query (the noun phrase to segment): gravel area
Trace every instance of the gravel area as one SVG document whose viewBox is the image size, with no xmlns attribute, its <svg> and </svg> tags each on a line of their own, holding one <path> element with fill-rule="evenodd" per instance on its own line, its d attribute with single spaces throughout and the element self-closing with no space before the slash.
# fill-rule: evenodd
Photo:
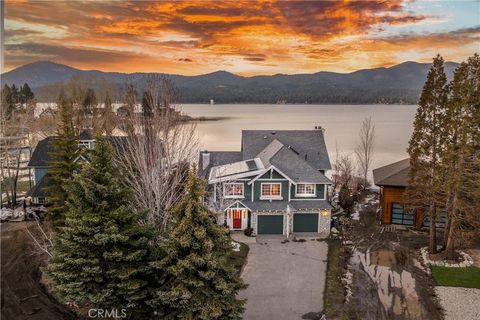
<svg viewBox="0 0 480 320">
<path fill-rule="evenodd" d="M 480 319 L 480 289 L 471 288 L 449 287 L 435 287 L 436 291 L 441 301 L 441 303 L 445 311 L 445 320 L 476 320 Z"/>
</svg>

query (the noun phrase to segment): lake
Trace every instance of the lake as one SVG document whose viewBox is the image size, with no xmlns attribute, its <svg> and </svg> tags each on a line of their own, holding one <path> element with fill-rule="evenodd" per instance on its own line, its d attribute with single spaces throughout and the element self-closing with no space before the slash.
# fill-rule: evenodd
<svg viewBox="0 0 480 320">
<path fill-rule="evenodd" d="M 331 162 L 335 157 L 336 145 L 340 152 L 354 155 L 354 149 L 359 140 L 358 133 L 364 118 L 371 117 L 375 127 L 375 145 L 373 163 L 373 169 L 408 157 L 406 150 L 413 128 L 413 122 L 417 106 L 411 105 L 276 105 L 254 104 L 218 104 L 214 105 L 200 104 L 186 104 L 181 106 L 183 112 L 193 117 L 219 117 L 225 119 L 213 121 L 199 121 L 197 128 L 202 150 L 221 151 L 240 151 L 241 131 L 247 129 L 251 130 L 258 129 L 276 130 L 287 129 L 312 129 L 316 126 L 322 126 L 325 130 L 325 138 Z"/>
</svg>

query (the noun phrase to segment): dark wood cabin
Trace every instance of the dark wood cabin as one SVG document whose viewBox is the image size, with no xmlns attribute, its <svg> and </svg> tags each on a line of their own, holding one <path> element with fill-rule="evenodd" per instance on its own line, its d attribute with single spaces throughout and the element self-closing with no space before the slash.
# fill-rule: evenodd
<svg viewBox="0 0 480 320">
<path fill-rule="evenodd" d="M 417 210 L 414 214 L 406 212 L 404 208 L 404 201 L 403 197 L 408 183 L 408 175 L 410 167 L 409 160 L 408 158 L 379 168 L 373 170 L 374 184 L 380 187 L 380 202 L 381 206 L 380 219 L 382 224 L 391 224 L 412 226 L 419 230 L 424 224 L 423 210 Z"/>
</svg>

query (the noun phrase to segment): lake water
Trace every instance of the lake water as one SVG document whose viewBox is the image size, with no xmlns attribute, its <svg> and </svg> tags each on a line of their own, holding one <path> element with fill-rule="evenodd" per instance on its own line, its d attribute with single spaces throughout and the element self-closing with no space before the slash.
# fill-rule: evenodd
<svg viewBox="0 0 480 320">
<path fill-rule="evenodd" d="M 410 105 L 281 105 L 249 104 L 219 104 L 215 105 L 199 104 L 186 104 L 181 107 L 183 112 L 194 117 L 221 117 L 226 119 L 214 121 L 199 121 L 197 128 L 202 150 L 221 151 L 240 151 L 241 131 L 247 129 L 251 130 L 258 129 L 274 130 L 289 129 L 312 129 L 316 126 L 322 126 L 325 130 L 325 138 L 331 161 L 335 158 L 336 145 L 340 152 L 354 155 L 354 149 L 359 140 L 359 132 L 363 119 L 370 116 L 375 126 L 375 145 L 373 163 L 374 168 L 403 159 L 407 157 L 406 149 L 412 132 L 416 106 Z"/>
</svg>

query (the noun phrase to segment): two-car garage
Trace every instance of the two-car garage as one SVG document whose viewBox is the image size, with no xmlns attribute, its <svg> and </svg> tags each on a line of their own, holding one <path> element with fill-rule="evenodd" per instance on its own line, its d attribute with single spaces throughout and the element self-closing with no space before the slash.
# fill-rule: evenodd
<svg viewBox="0 0 480 320">
<path fill-rule="evenodd" d="M 257 234 L 284 234 L 284 215 L 257 215 Z M 294 213 L 293 216 L 293 233 L 306 232 L 318 232 L 319 226 L 319 213 Z"/>
</svg>

